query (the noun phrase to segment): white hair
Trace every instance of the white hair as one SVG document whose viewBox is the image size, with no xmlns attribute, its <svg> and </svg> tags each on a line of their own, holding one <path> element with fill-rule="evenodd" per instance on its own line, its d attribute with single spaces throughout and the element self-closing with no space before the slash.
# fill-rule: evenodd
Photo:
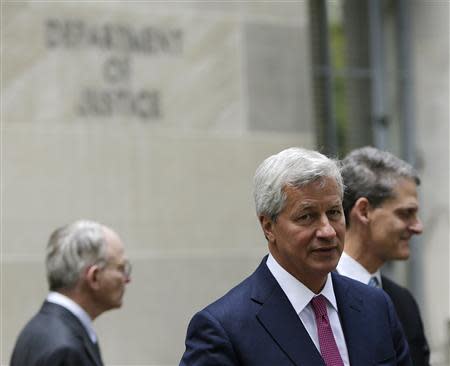
<svg viewBox="0 0 450 366">
<path fill-rule="evenodd" d="M 284 150 L 276 154 L 269 157 L 262 162 L 257 169 L 254 178 L 254 197 L 257 216 L 264 215 L 275 220 L 284 207 L 286 196 L 284 188 L 288 186 L 292 186 L 298 188 L 325 177 L 333 178 L 337 183 L 341 199 L 343 195 L 343 186 L 342 179 L 337 162 L 318 152 L 297 147 L 293 147 Z"/>
<path fill-rule="evenodd" d="M 81 271 L 90 265 L 106 260 L 106 242 L 104 234 L 103 225 L 93 221 L 84 220 L 80 220 L 55 230 L 50 237 L 47 247 L 46 263 L 47 277 L 50 290 L 67 289 L 72 288 L 77 282 L 80 276 Z"/>
</svg>

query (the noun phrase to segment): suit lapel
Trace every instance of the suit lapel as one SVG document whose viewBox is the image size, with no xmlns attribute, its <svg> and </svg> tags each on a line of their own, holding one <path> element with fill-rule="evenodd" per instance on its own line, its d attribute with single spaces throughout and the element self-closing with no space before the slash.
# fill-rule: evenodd
<svg viewBox="0 0 450 366">
<path fill-rule="evenodd" d="M 50 303 L 46 301 L 43 306 L 43 310 L 54 314 L 62 319 L 64 324 L 69 327 L 75 336 L 79 338 L 83 345 L 87 353 L 92 360 L 94 365 L 99 366 L 103 366 L 103 365 L 99 351 L 97 354 L 94 344 L 91 341 L 86 330 L 78 318 L 65 308 L 61 306 L 56 304 Z"/>
<path fill-rule="evenodd" d="M 252 299 L 262 305 L 256 316 L 260 322 L 269 334 L 295 365 L 302 366 L 306 366 L 313 365 L 318 366 L 325 365 L 322 358 L 287 297 L 266 266 L 265 258 L 255 274 L 255 278 L 254 289 Z"/>
<path fill-rule="evenodd" d="M 363 299 L 354 291 L 348 285 L 338 274 L 332 273 L 333 286 L 337 302 L 339 315 L 349 355 L 349 360 L 351 365 L 369 365 L 373 364 L 373 360 L 368 357 L 368 353 L 365 347 L 365 341 L 367 337 L 367 320 L 364 315 L 364 306 Z"/>
<path fill-rule="evenodd" d="M 101 360 L 100 350 L 99 349 L 98 345 L 94 345 L 88 337 L 84 336 L 83 337 L 83 342 L 88 354 L 95 363 L 98 366 L 102 366 L 103 364 Z"/>
</svg>

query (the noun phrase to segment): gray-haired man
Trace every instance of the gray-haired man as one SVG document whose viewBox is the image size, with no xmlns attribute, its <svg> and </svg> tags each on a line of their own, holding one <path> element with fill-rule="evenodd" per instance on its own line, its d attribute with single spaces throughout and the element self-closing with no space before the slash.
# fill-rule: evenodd
<svg viewBox="0 0 450 366">
<path fill-rule="evenodd" d="M 103 366 L 96 334 L 91 322 L 105 311 L 121 306 L 126 284 L 130 281 L 130 265 L 124 254 L 124 247 L 120 238 L 112 229 L 92 221 L 81 220 L 55 230 L 49 240 L 47 248 L 46 267 L 50 292 L 40 310 L 27 324 L 18 337 L 11 359 L 10 366 L 35 366 L 39 365 L 66 366 Z"/>
<path fill-rule="evenodd" d="M 289 148 L 269 157 L 258 167 L 254 179 L 254 195 L 257 215 L 268 246 L 269 255 L 264 258 L 255 272 L 221 298 L 194 315 L 189 325 L 186 338 L 186 348 L 180 366 L 203 366 L 210 365 L 233 366 L 269 366 L 299 365 L 332 366 L 365 365 L 407 366 L 411 364 L 407 344 L 393 306 L 386 294 L 334 272 L 343 248 L 345 231 L 345 221 L 342 206 L 343 185 L 339 169 L 334 161 L 317 152 L 300 148 Z"/>
</svg>

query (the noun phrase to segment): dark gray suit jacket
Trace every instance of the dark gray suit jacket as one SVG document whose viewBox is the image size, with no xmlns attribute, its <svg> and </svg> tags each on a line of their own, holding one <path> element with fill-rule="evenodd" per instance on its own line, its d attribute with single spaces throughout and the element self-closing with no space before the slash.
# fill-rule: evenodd
<svg viewBox="0 0 450 366">
<path fill-rule="evenodd" d="M 407 289 L 400 286 L 394 282 L 383 276 L 382 277 L 382 285 L 384 290 L 390 297 L 394 305 L 408 341 L 412 360 L 414 366 L 429 366 L 430 351 L 424 332 L 423 324 L 418 306 L 412 295 Z"/>
<path fill-rule="evenodd" d="M 19 336 L 12 354 L 10 366 L 103 366 L 99 350 L 91 341 L 85 329 L 79 320 L 69 311 L 62 306 L 45 301 L 40 310 L 27 324 L 22 331 Z"/>
<path fill-rule="evenodd" d="M 253 274 L 224 296 L 195 315 L 189 325 L 186 338 L 186 349 L 181 361 L 180 366 L 321 366 L 325 365 L 321 356 L 287 297 L 267 267 L 265 258 Z M 372 288 L 354 280 L 332 273 L 332 279 L 340 318 L 348 350 L 351 366 L 384 365 L 382 366 L 410 366 L 411 361 L 406 340 L 391 301 L 384 291 Z"/>
</svg>

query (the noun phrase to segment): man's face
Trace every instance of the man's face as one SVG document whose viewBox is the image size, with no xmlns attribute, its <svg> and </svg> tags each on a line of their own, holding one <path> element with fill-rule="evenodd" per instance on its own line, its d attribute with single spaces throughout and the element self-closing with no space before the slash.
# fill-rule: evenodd
<svg viewBox="0 0 450 366">
<path fill-rule="evenodd" d="M 124 254 L 124 248 L 122 243 L 117 234 L 108 228 L 104 228 L 105 236 L 107 243 L 107 264 L 100 270 L 99 275 L 100 287 L 98 293 L 98 301 L 103 311 L 104 311 L 122 306 L 122 300 L 125 290 L 125 285 L 130 282 L 130 278 L 126 271 L 129 264 Z"/>
<path fill-rule="evenodd" d="M 326 177 L 299 188 L 285 187 L 286 199 L 285 206 L 278 216 L 275 222 L 265 217 L 260 218 L 262 226 L 269 243 L 269 250 L 280 265 L 300 281 L 315 292 L 319 291 L 324 284 L 328 273 L 335 269 L 343 249 L 345 232 L 345 220 L 342 207 L 342 202 L 338 186 L 335 179 Z"/>
<path fill-rule="evenodd" d="M 410 238 L 415 234 L 420 234 L 424 228 L 418 216 L 419 205 L 417 195 L 416 185 L 414 181 L 410 179 L 400 179 L 394 187 L 394 197 L 385 201 L 378 207 L 369 209 L 369 234 L 368 242 L 369 248 L 380 261 L 384 262 L 390 260 L 397 259 L 404 260 L 408 258 L 410 254 L 409 243 Z"/>
</svg>

